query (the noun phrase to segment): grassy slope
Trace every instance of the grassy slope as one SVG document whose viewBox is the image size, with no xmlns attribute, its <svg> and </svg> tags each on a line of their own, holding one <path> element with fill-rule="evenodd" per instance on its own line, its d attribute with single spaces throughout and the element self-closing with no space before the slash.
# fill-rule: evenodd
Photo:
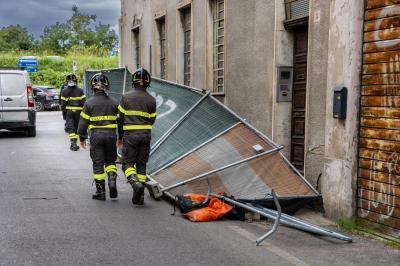
<svg viewBox="0 0 400 266">
<path fill-rule="evenodd" d="M 33 85 L 45 85 L 59 88 L 64 81 L 66 74 L 72 72 L 72 67 L 73 61 L 77 61 L 78 69 L 76 73 L 78 77 L 80 85 L 82 85 L 83 75 L 85 69 L 97 69 L 114 68 L 118 67 L 118 57 L 98 57 L 86 55 L 68 55 L 64 57 L 64 60 L 57 60 L 46 58 L 46 55 L 38 55 L 38 73 L 30 73 L 30 77 Z M 0 54 L 0 67 L 17 67 L 19 58 L 24 55 L 32 55 L 30 54 L 22 54 L 8 53 L 6 54 Z"/>
</svg>

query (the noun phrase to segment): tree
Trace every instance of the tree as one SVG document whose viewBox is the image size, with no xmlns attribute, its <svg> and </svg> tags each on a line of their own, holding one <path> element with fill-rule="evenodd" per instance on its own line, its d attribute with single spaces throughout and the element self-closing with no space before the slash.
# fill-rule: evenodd
<svg viewBox="0 0 400 266">
<path fill-rule="evenodd" d="M 87 47 L 95 44 L 95 32 L 89 26 L 96 21 L 96 15 L 92 15 L 81 13 L 75 4 L 72 8 L 73 14 L 71 18 L 67 22 L 68 27 L 71 32 L 71 41 L 70 39 L 72 45 L 85 46 Z"/>
<path fill-rule="evenodd" d="M 11 26 L 0 28 L 0 51 L 23 50 L 30 50 L 34 45 L 34 40 L 33 35 L 29 35 L 27 29 L 19 25 L 9 25 Z"/>
<path fill-rule="evenodd" d="M 96 26 L 95 30 L 96 34 L 95 39 L 96 44 L 100 47 L 106 48 L 109 51 L 111 51 L 117 46 L 118 42 L 118 38 L 115 32 L 115 31 L 110 29 L 110 25 L 106 24 L 108 25 L 102 24 L 101 22 Z"/>
<path fill-rule="evenodd" d="M 71 46 L 71 34 L 68 25 L 64 23 L 57 22 L 55 25 L 47 26 L 45 27 L 43 35 L 41 37 L 40 47 L 44 50 L 51 51 L 62 54 L 66 52 Z"/>
</svg>

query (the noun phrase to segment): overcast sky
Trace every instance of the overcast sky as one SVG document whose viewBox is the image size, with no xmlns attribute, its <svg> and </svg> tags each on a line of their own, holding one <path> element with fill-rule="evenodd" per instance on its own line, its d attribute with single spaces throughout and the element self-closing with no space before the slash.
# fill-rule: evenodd
<svg viewBox="0 0 400 266">
<path fill-rule="evenodd" d="M 54 24 L 57 22 L 65 22 L 72 14 L 72 6 L 76 4 L 81 12 L 97 15 L 96 25 L 100 21 L 104 24 L 110 24 L 113 29 L 118 33 L 118 20 L 120 12 L 120 0 L 0 0 L 0 28 L 15 24 L 19 24 L 28 29 L 30 33 L 34 34 L 35 38 L 39 38 L 42 34 L 45 26 Z"/>
</svg>

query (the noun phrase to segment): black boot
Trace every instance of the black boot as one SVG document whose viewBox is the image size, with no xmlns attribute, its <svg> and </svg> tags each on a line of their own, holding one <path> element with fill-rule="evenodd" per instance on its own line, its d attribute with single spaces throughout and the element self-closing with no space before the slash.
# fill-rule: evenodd
<svg viewBox="0 0 400 266">
<path fill-rule="evenodd" d="M 105 185 L 105 181 L 96 181 L 96 190 L 95 194 L 92 195 L 92 199 L 99 200 L 106 200 Z"/>
<path fill-rule="evenodd" d="M 79 146 L 77 144 L 77 139 L 71 139 L 71 143 L 70 150 L 75 151 L 79 150 Z"/>
<path fill-rule="evenodd" d="M 128 181 L 131 185 L 133 190 L 132 203 L 135 205 L 144 205 L 144 188 L 145 188 L 144 184 L 136 179 L 136 177 L 131 177 L 134 175 L 131 175 L 128 179 Z"/>
<path fill-rule="evenodd" d="M 116 179 L 117 181 L 117 174 L 114 172 L 112 171 L 108 173 L 108 184 L 109 188 L 110 198 L 116 198 L 118 197 L 117 184 Z"/>
</svg>

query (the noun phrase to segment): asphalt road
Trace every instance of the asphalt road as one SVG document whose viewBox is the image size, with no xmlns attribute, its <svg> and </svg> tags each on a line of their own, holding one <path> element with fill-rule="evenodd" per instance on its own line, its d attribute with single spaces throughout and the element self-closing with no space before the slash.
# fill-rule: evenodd
<svg viewBox="0 0 400 266">
<path fill-rule="evenodd" d="M 91 175 L 91 163 L 88 151 L 73 152 L 69 150 L 69 142 L 67 136 L 63 131 L 63 122 L 59 112 L 38 113 L 37 138 L 26 138 L 22 134 L 0 131 L 0 265 L 7 265 L 381 265 L 400 265 L 400 250 L 388 249 L 379 242 L 354 236 L 354 243 L 349 244 L 327 238 L 319 237 L 289 228 L 279 227 L 278 232 L 265 241 L 261 247 L 255 247 L 255 239 L 266 231 L 265 224 L 225 221 L 209 223 L 192 223 L 178 215 L 170 216 L 172 207 L 169 203 L 145 198 L 146 203 L 145 207 L 134 207 L 131 203 L 131 190 L 119 172 L 119 200 L 100 202 L 90 199 L 93 189 Z"/>
</svg>

